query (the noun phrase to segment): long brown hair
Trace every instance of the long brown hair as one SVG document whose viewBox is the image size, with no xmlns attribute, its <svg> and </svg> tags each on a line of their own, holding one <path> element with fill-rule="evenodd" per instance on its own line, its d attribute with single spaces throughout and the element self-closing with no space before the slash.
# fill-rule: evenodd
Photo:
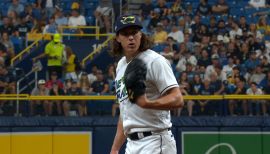
<svg viewBox="0 0 270 154">
<path fill-rule="evenodd" d="M 151 38 L 147 36 L 145 35 L 147 34 L 142 33 L 141 42 L 139 49 L 138 48 L 139 52 L 147 51 L 146 50 L 151 48 L 153 44 L 153 42 Z M 111 44 L 112 46 L 111 54 L 115 56 L 122 56 L 123 54 L 123 49 L 121 45 L 121 43 L 119 43 L 116 39 L 116 35 L 112 40 Z"/>
</svg>

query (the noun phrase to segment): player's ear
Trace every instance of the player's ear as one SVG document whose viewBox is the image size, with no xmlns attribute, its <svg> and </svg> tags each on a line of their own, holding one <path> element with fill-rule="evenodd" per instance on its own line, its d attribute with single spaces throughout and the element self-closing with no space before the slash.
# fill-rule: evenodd
<svg viewBox="0 0 270 154">
<path fill-rule="evenodd" d="M 118 43 L 122 42 L 120 41 L 118 36 L 115 37 L 117 38 L 115 38 Z"/>
</svg>

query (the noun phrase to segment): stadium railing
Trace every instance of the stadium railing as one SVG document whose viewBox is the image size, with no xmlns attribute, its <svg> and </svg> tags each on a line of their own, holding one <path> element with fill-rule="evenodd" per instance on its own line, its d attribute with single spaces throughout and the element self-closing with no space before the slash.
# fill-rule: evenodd
<svg viewBox="0 0 270 154">
<path fill-rule="evenodd" d="M 94 55 L 95 55 L 101 51 L 103 47 L 104 48 L 106 46 L 108 46 L 109 41 L 114 37 L 110 34 L 106 34 L 103 36 L 108 36 L 108 38 L 99 46 L 92 52 L 82 60 L 82 65 L 85 66 L 86 62 L 89 60 L 93 59 Z"/>
<path fill-rule="evenodd" d="M 17 94 L 19 95 L 13 94 L 3 94 L 5 95 L 0 95 L 0 100 L 17 100 L 17 102 L 22 101 L 41 100 L 114 100 L 117 98 L 113 95 L 98 95 L 78 96 L 33 96 L 26 94 Z M 243 100 L 270 100 L 270 95 L 195 95 L 187 95 L 189 96 L 184 96 L 184 100 L 228 100 L 232 99 Z M 16 106 L 17 111 L 16 112 L 18 116 L 19 114 L 19 103 L 17 103 L 17 108 Z"/>
</svg>

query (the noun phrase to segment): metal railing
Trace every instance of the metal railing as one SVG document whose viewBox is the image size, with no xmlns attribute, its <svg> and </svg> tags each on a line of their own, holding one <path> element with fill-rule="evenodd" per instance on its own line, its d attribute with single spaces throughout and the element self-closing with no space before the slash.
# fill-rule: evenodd
<svg viewBox="0 0 270 154">
<path fill-rule="evenodd" d="M 0 100 L 24 100 L 28 101 L 33 100 L 115 100 L 117 96 L 113 95 L 98 95 L 70 96 L 34 96 L 27 94 L 0 94 Z M 242 100 L 270 100 L 270 95 L 186 95 L 182 97 L 184 97 L 184 100 L 229 100 L 233 99 Z"/>
<path fill-rule="evenodd" d="M 101 95 L 75 96 L 34 96 L 26 94 L 1 94 L 0 96 L 0 100 L 16 100 L 17 102 L 16 111 L 16 115 L 19 115 L 19 101 L 23 101 L 40 100 L 116 100 L 116 97 L 113 95 Z M 270 100 L 270 95 L 186 95 L 188 96 L 183 96 L 184 98 L 184 100 L 229 100 L 233 99 L 242 100 Z"/>
<path fill-rule="evenodd" d="M 88 34 L 84 34 L 84 33 L 77 35 L 76 34 L 74 35 L 75 34 L 64 33 L 64 29 L 95 29 L 95 34 L 91 35 L 94 36 L 96 36 L 97 41 L 98 40 L 100 39 L 100 34 L 99 36 L 100 32 L 100 27 L 98 26 L 59 26 L 60 31 L 63 36 L 89 36 Z"/>
<path fill-rule="evenodd" d="M 88 60 L 92 60 L 94 56 L 95 55 L 101 51 L 101 49 L 105 47 L 106 45 L 107 47 L 109 42 L 113 37 L 113 35 L 109 34 L 104 35 L 109 37 L 99 46 L 92 52 L 82 60 L 82 65 L 85 66 L 85 65 Z"/>
<path fill-rule="evenodd" d="M 39 43 L 40 39 L 39 39 L 35 41 L 30 45 L 18 54 L 13 58 L 11 60 L 11 66 L 14 66 L 15 61 L 20 60 L 22 59 L 23 55 L 27 54 L 25 53 L 30 53 L 32 48 L 39 45 Z"/>
</svg>

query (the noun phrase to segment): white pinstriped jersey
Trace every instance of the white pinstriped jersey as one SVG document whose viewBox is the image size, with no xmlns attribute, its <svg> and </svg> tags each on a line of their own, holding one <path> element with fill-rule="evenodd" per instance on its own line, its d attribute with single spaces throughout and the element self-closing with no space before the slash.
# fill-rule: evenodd
<svg viewBox="0 0 270 154">
<path fill-rule="evenodd" d="M 146 109 L 142 108 L 135 104 L 133 104 L 129 101 L 125 86 L 123 80 L 124 73 L 128 64 L 124 56 L 118 63 L 116 71 L 116 77 L 115 81 L 116 91 L 117 98 L 120 104 L 120 115 L 122 119 L 123 123 L 124 133 L 129 134 L 135 132 L 152 131 L 165 129 L 171 127 L 171 118 L 169 110 L 160 110 Z M 169 89 L 174 87 L 178 87 L 178 84 L 176 80 L 172 70 L 169 62 L 165 58 L 154 51 L 150 50 L 146 50 L 138 55 L 138 59 L 139 58 L 144 61 L 147 67 L 146 82 L 145 81 L 146 87 L 146 94 L 147 98 L 151 100 L 159 98 L 162 95 Z"/>
</svg>

